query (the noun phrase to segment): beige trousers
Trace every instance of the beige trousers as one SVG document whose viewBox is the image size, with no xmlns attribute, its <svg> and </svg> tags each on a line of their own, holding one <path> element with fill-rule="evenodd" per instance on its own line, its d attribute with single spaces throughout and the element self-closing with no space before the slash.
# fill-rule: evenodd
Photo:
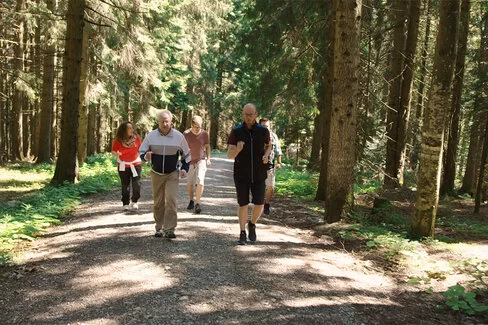
<svg viewBox="0 0 488 325">
<path fill-rule="evenodd" d="M 151 171 L 152 193 L 154 203 L 153 206 L 153 212 L 155 223 L 155 227 L 156 231 L 161 230 L 164 232 L 175 230 L 177 223 L 177 198 L 179 183 L 179 176 L 178 171 L 162 175 L 155 173 Z"/>
</svg>

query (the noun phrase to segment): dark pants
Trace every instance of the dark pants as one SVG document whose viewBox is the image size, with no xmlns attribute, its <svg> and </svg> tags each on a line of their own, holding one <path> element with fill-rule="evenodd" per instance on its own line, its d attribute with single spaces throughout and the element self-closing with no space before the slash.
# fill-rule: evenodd
<svg viewBox="0 0 488 325">
<path fill-rule="evenodd" d="M 260 205 L 264 204 L 265 198 L 265 180 L 261 181 L 257 183 L 253 183 L 241 182 L 234 180 L 236 190 L 238 205 L 241 207 L 249 204 L 249 194 L 251 191 L 252 199 L 252 203 L 255 205 Z"/>
<path fill-rule="evenodd" d="M 123 205 L 129 205 L 130 201 L 137 202 L 141 195 L 141 181 L 142 165 L 137 165 L 139 166 L 135 166 L 138 176 L 139 177 L 134 177 L 130 168 L 126 167 L 125 171 L 118 171 L 121 180 L 122 194 L 122 199 Z M 130 186 L 132 180 L 132 197 L 130 197 Z"/>
</svg>

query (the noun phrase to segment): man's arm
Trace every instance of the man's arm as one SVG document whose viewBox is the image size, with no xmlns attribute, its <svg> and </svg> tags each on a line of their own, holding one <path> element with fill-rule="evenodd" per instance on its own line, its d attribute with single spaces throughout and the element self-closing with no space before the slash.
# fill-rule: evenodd
<svg viewBox="0 0 488 325">
<path fill-rule="evenodd" d="M 229 144 L 228 146 L 227 153 L 227 157 L 231 159 L 235 158 L 242 150 L 244 145 L 244 141 L 240 141 L 235 145 Z"/>
<path fill-rule="evenodd" d="M 266 145 L 265 143 L 265 151 L 264 155 L 262 159 L 264 164 L 268 164 L 269 160 L 270 152 L 271 154 L 272 147 L 271 143 L 267 143 Z"/>
<path fill-rule="evenodd" d="M 206 161 L 207 165 L 210 165 L 211 164 L 210 159 L 211 151 L 209 143 L 206 143 L 205 145 Z"/>
<path fill-rule="evenodd" d="M 139 148 L 139 154 L 142 161 L 146 162 L 149 160 L 151 160 L 152 155 L 152 151 L 149 151 L 148 136 L 147 134 Z"/>
<path fill-rule="evenodd" d="M 279 139 L 278 138 L 276 134 L 274 134 L 275 138 L 276 145 L 275 150 L 275 155 L 277 158 L 276 168 L 278 171 L 281 167 L 282 163 L 281 161 L 282 157 L 282 152 Z"/>
</svg>

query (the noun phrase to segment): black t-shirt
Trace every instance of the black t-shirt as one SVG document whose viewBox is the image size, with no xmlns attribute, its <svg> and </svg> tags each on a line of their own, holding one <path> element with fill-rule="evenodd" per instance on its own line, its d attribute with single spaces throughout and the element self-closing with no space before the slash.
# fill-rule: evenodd
<svg viewBox="0 0 488 325">
<path fill-rule="evenodd" d="M 228 140 L 228 144 L 235 145 L 240 141 L 244 141 L 245 143 L 241 152 L 235 157 L 234 166 L 234 180 L 241 182 L 247 182 L 251 183 L 264 181 L 267 176 L 267 165 L 263 164 L 262 158 L 265 152 L 265 145 L 270 144 L 270 134 L 267 128 L 257 123 L 253 124 L 252 128 L 249 130 L 244 122 L 234 128 L 231 132 Z"/>
</svg>

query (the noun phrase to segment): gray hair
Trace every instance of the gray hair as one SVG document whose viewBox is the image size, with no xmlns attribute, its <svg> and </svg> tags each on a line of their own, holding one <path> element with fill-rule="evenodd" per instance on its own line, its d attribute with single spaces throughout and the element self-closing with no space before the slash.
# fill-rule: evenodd
<svg viewBox="0 0 488 325">
<path fill-rule="evenodd" d="M 162 117 L 163 115 L 167 115 L 169 116 L 171 121 L 172 121 L 173 117 L 172 113 L 168 110 L 166 109 L 162 109 L 164 110 L 160 110 L 157 115 L 158 119 L 158 122 Z"/>
</svg>

